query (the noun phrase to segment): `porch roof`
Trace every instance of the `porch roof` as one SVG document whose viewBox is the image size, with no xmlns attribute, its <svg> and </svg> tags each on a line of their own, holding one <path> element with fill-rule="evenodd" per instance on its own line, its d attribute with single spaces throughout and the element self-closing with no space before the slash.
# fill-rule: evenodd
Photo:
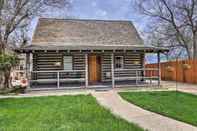
<svg viewBox="0 0 197 131">
<path fill-rule="evenodd" d="M 119 45 L 115 46 L 111 46 L 107 45 L 103 46 L 76 46 L 78 47 L 74 46 L 65 46 L 61 45 L 63 46 L 58 45 L 57 47 L 57 45 L 45 46 L 34 45 L 30 45 L 30 46 L 23 48 L 18 49 L 17 51 L 22 51 L 27 52 L 37 50 L 48 50 L 52 51 L 55 50 L 53 51 L 68 50 L 105 50 L 103 51 L 107 50 L 111 50 L 115 51 L 118 50 L 131 51 L 135 51 L 148 52 L 146 53 L 151 52 L 165 52 L 169 50 L 166 48 L 157 47 L 149 46 L 135 46 L 131 45 L 123 46 Z"/>
</svg>

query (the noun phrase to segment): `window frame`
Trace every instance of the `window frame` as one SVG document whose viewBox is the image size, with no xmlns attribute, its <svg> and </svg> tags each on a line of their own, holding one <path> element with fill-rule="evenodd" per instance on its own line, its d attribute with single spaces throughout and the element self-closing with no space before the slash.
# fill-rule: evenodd
<svg viewBox="0 0 197 131">
<path fill-rule="evenodd" d="M 65 55 L 63 56 L 63 70 L 67 71 L 65 69 L 65 57 L 70 57 L 71 58 L 71 69 L 69 69 L 69 70 L 73 70 L 73 56 L 72 55 Z M 68 70 L 68 69 L 67 70 Z"/>
<path fill-rule="evenodd" d="M 116 70 L 123 69 L 124 69 L 124 56 L 115 56 L 114 61 L 114 67 Z M 121 67 L 120 68 L 116 67 L 116 62 L 117 62 L 116 58 L 119 57 L 121 58 L 121 64 L 120 62 Z"/>
</svg>

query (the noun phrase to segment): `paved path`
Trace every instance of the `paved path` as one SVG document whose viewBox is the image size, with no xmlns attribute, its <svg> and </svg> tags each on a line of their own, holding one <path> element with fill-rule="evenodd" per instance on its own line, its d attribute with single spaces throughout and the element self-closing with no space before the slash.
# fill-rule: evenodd
<svg viewBox="0 0 197 131">
<path fill-rule="evenodd" d="M 196 95 L 197 95 L 197 87 L 194 88 L 190 87 L 184 87 L 182 88 L 178 88 L 178 91 L 189 93 Z"/>
<path fill-rule="evenodd" d="M 183 83 L 178 82 L 177 85 L 177 90 L 180 91 L 188 93 L 191 93 L 197 95 L 197 84 L 193 84 Z M 164 89 L 166 84 L 166 87 L 170 88 L 175 90 L 176 88 L 176 82 L 164 81 L 162 81 L 162 84 L 164 85 Z"/>
<path fill-rule="evenodd" d="M 162 116 L 158 114 L 147 111 L 139 107 L 129 103 L 124 100 L 118 95 L 116 91 L 110 90 L 112 91 L 104 92 L 94 92 L 92 93 L 96 98 L 99 103 L 100 104 L 105 107 L 111 110 L 115 115 L 119 116 L 124 119 L 125 119 L 130 122 L 134 123 L 145 129 L 147 129 L 151 131 L 197 131 L 197 128 L 185 123 L 174 120 L 167 117 Z"/>
</svg>

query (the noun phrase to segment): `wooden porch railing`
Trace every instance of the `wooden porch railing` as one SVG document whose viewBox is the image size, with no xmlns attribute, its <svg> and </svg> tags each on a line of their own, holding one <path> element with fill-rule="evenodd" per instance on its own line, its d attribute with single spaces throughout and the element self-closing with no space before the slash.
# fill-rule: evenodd
<svg viewBox="0 0 197 131">
<path fill-rule="evenodd" d="M 60 83 L 62 82 L 77 81 L 86 83 L 86 75 L 86 71 L 84 70 L 58 70 L 56 71 L 32 71 L 30 76 L 29 81 L 31 83 L 42 82 L 46 83 L 48 82 L 52 82 L 57 83 L 57 88 L 60 88 Z M 149 80 L 150 84 L 152 84 L 152 81 L 155 80 L 159 82 L 160 78 L 159 77 L 159 69 L 157 68 L 143 68 L 139 69 L 114 69 L 114 82 L 124 80 L 134 80 L 136 85 L 140 84 L 140 81 L 144 81 Z M 123 74 L 122 72 L 127 72 L 127 74 Z M 22 71 L 18 71 L 16 72 L 20 72 Z M 23 70 L 22 72 L 24 72 Z M 85 84 L 84 86 L 86 86 Z"/>
<path fill-rule="evenodd" d="M 136 85 L 138 85 L 139 81 L 146 80 L 150 80 L 151 85 L 153 80 L 157 80 L 159 82 L 160 79 L 159 70 L 158 68 L 142 68 L 140 69 L 115 69 L 115 74 L 116 74 L 114 78 L 116 80 L 114 81 L 119 80 L 134 80 L 136 81 Z M 127 72 L 129 73 L 125 75 L 121 75 L 121 71 Z M 148 74 L 150 75 L 147 75 Z"/>
<path fill-rule="evenodd" d="M 56 71 L 32 71 L 31 73 L 31 77 L 30 82 L 57 82 L 57 88 L 61 87 L 60 86 L 60 82 L 71 81 L 85 81 L 85 70 L 58 70 Z"/>
</svg>

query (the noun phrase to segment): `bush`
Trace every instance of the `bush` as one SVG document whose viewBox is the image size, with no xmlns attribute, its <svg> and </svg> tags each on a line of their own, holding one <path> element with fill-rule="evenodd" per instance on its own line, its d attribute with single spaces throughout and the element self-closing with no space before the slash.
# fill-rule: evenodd
<svg viewBox="0 0 197 131">
<path fill-rule="evenodd" d="M 4 88 L 9 88 L 10 84 L 10 75 L 12 68 L 16 66 L 18 64 L 19 60 L 16 54 L 9 53 L 11 54 L 5 53 L 1 53 L 0 56 L 0 70 L 2 73 L 4 78 L 3 81 L 0 81 L 4 83 L 3 84 Z"/>
<path fill-rule="evenodd" d="M 12 54 L 2 53 L 0 55 L 0 71 L 3 71 L 8 70 L 13 68 L 11 67 L 14 67 L 18 64 L 19 60 L 16 54 Z"/>
</svg>

